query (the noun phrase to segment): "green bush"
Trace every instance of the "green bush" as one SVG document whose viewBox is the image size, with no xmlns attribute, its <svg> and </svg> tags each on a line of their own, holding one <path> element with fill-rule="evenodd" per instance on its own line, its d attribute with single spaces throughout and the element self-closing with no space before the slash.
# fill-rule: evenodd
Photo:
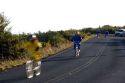
<svg viewBox="0 0 125 83">
<path fill-rule="evenodd" d="M 18 56 L 22 54 L 21 53 L 19 49 L 20 49 L 20 40 L 18 35 L 12 35 L 10 31 L 10 28 L 7 28 L 7 27 L 9 23 L 8 19 L 7 21 L 7 16 L 6 18 L 3 14 L 0 14 L 0 58 L 8 58 L 6 59 L 11 58 L 15 58 L 20 57 Z"/>
</svg>

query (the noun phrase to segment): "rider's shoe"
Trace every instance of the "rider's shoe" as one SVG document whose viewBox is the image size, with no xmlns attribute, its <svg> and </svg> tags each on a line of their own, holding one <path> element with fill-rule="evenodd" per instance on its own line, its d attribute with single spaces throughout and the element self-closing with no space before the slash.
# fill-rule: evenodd
<svg viewBox="0 0 125 83">
<path fill-rule="evenodd" d="M 80 48 L 78 51 L 80 52 Z"/>
<path fill-rule="evenodd" d="M 40 72 L 36 74 L 36 76 L 40 75 Z"/>
<path fill-rule="evenodd" d="M 29 78 L 29 79 L 33 77 L 33 75 L 26 77 Z"/>
<path fill-rule="evenodd" d="M 80 54 L 76 55 L 79 56 L 79 55 Z"/>
</svg>

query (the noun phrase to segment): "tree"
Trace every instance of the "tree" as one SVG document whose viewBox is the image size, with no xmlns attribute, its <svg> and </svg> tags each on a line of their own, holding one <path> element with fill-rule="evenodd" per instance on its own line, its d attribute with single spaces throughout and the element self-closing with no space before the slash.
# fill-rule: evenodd
<svg viewBox="0 0 125 83">
<path fill-rule="evenodd" d="M 11 58 L 9 57 L 13 58 L 17 58 L 18 56 L 19 54 L 20 56 L 19 48 L 19 44 L 20 40 L 19 42 L 19 36 L 17 35 L 11 35 L 13 34 L 9 31 L 12 29 L 8 28 L 9 23 L 10 23 L 7 18 L 7 17 L 4 16 L 4 14 L 0 14 L 0 58 Z"/>
</svg>

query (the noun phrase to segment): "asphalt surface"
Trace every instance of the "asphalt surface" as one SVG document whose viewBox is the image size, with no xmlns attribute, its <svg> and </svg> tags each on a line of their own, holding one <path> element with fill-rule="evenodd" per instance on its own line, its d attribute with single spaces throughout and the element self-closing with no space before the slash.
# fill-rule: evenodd
<svg viewBox="0 0 125 83">
<path fill-rule="evenodd" d="M 42 72 L 40 76 L 34 77 L 31 79 L 27 79 L 25 73 L 25 65 L 20 66 L 6 71 L 0 73 L 0 83 L 125 83 L 125 38 L 123 37 L 109 37 L 107 38 L 102 37 L 98 38 L 94 38 L 89 40 L 85 42 L 81 45 L 81 50 L 80 55 L 77 59 L 75 56 L 74 52 L 73 47 L 70 48 L 55 55 L 55 56 L 47 58 L 42 61 Z"/>
</svg>

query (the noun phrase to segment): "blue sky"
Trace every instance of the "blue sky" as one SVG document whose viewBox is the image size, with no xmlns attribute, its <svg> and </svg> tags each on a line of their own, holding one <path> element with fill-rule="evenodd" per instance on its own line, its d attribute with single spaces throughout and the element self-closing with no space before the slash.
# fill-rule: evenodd
<svg viewBox="0 0 125 83">
<path fill-rule="evenodd" d="M 123 0 L 1 0 L 0 11 L 0 12 L 4 12 L 5 16 L 7 16 L 11 23 L 10 24 L 11 28 L 12 26 L 12 33 L 23 33 L 21 32 L 31 33 L 39 31 L 44 32 L 50 30 L 55 31 L 59 30 L 76 29 L 80 29 L 86 27 L 96 27 L 106 25 L 108 24 L 109 25 L 124 26 L 125 24 L 125 14 L 124 10 L 125 6 L 124 3 L 125 1 Z"/>
</svg>

